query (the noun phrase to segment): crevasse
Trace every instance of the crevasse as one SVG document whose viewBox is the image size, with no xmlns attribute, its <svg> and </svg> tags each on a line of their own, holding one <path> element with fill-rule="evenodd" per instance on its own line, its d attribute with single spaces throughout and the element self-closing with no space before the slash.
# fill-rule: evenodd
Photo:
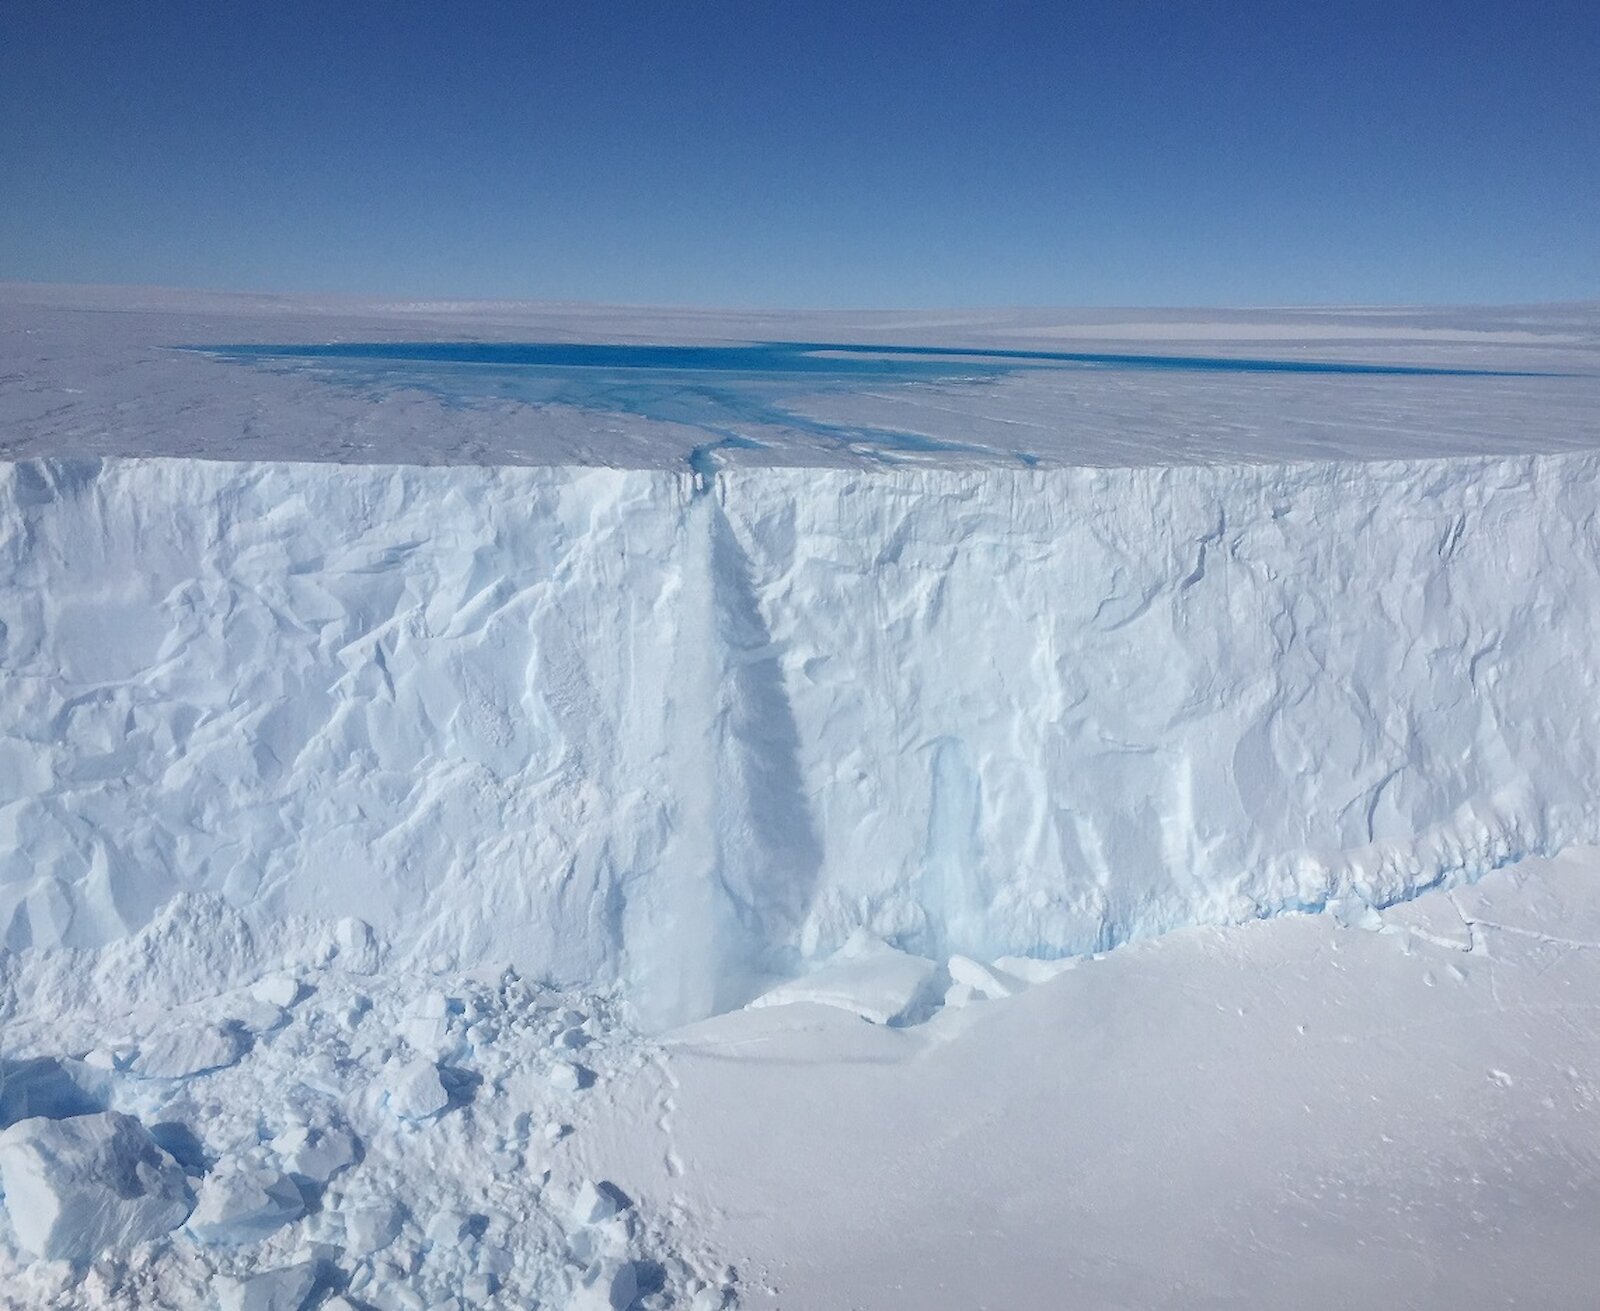
<svg viewBox="0 0 1600 1311">
<path fill-rule="evenodd" d="M 1190 923 L 1233 921 L 1352 895 L 1382 904 L 1522 855 L 1600 838 L 1598 456 L 1110 469 L 728 469 L 712 475 L 574 468 L 441 468 L 144 460 L 0 465 L 0 929 L 8 946 L 98 944 L 137 928 L 180 891 L 213 890 L 264 919 L 296 913 L 365 917 L 406 952 L 516 962 L 562 983 L 627 986 L 646 1020 L 664 1024 L 733 1006 L 864 928 L 916 951 L 1051 955 L 1097 949 Z"/>
</svg>

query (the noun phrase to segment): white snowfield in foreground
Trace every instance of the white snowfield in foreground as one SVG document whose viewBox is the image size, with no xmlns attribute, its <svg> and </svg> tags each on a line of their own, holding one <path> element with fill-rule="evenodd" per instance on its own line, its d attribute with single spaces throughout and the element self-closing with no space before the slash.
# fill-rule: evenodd
<svg viewBox="0 0 1600 1311">
<path fill-rule="evenodd" d="M 1591 1038 L 1600 895 L 1600 309 L 776 317 L 333 303 L 0 287 L 0 1307 L 443 1308 L 955 1308 L 1593 1305 L 1598 1041 Z M 754 410 L 749 432 L 619 387 L 603 405 L 528 400 L 292 365 L 254 366 L 172 346 L 405 340 L 811 342 L 1191 353 L 1498 370 L 1485 376 L 1282 375 L 1091 368 L 833 388 Z"/>
<path fill-rule="evenodd" d="M 8 1045 L 0 1117 L 0 1308 L 299 1307 L 814 1308 L 1299 1307 L 1590 1308 L 1600 1271 L 1592 1224 L 1600 1199 L 1600 1040 L 1592 1020 L 1600 985 L 1600 849 L 1574 849 L 1375 914 L 1353 904 L 1231 928 L 1191 929 L 1069 964 L 1030 986 L 1028 962 L 924 961 L 920 1022 L 890 1028 L 862 1020 L 904 969 L 859 972 L 853 996 L 841 978 L 651 1040 L 630 1033 L 598 999 L 556 995 L 508 971 L 400 969 L 355 925 L 296 921 L 259 935 L 213 899 L 180 898 L 139 936 L 89 952 L 29 950 L 3 958 L 0 1012 Z M 157 1080 L 139 1072 L 142 1051 L 217 1025 L 246 1037 L 228 1066 Z M 131 1188 L 115 1154 L 74 1153 L 72 1171 L 40 1176 L 26 1143 L 107 1138 L 113 1128 L 154 1155 Z M 441 1103 L 413 1102 L 419 1068 L 445 1089 Z M 196 944 L 221 942 L 227 951 L 196 967 Z M 974 996 L 977 970 L 1010 995 Z M 857 943 L 848 960 L 885 959 Z"/>
<path fill-rule="evenodd" d="M 917 1028 L 875 1028 L 836 1008 L 783 1005 L 719 1017 L 670 1038 L 665 1090 L 654 1067 L 612 1097 L 575 1150 L 589 1172 L 613 1171 L 643 1197 L 679 1196 L 709 1242 L 740 1256 L 742 1307 L 863 1307 L 878 1311 L 1240 1307 L 1593 1308 L 1600 1274 L 1593 1224 L 1600 1207 L 1600 1041 L 1594 1021 L 1600 990 L 1600 851 L 1591 849 L 1494 873 L 1472 888 L 1435 892 L 1372 919 L 1293 915 L 1232 929 L 1191 929 L 1095 958 L 1017 996 L 944 1010 Z M 647 1112 L 666 1096 L 675 1108 L 664 1134 Z"/>
</svg>

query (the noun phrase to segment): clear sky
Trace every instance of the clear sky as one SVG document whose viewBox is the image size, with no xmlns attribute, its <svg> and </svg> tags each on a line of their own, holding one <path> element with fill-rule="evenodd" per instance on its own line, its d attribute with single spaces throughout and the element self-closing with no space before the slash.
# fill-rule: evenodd
<svg viewBox="0 0 1600 1311">
<path fill-rule="evenodd" d="M 0 279 L 142 283 L 270 290 L 728 305 L 877 306 L 1525 301 L 1600 297 L 1600 0 L 1281 1 L 1123 0 L 1021 4 L 720 0 L 541 2 L 0 0 Z"/>
</svg>

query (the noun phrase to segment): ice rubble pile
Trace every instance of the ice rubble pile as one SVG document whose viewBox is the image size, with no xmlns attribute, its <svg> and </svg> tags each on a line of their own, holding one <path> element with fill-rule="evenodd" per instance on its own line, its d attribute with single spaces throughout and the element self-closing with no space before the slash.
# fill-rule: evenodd
<svg viewBox="0 0 1600 1311">
<path fill-rule="evenodd" d="M 5 1044 L 0 1091 L 0 1308 L 200 1306 L 246 1311 L 518 1307 L 714 1311 L 736 1306 L 735 1273 L 696 1253 L 674 1225 L 607 1182 L 584 1178 L 571 1154 L 583 1138 L 588 1103 L 610 1079 L 659 1057 L 615 1022 L 602 1001 L 542 989 L 511 970 L 472 972 L 387 968 L 364 925 L 294 922 L 259 937 L 217 898 L 187 897 L 173 901 L 143 933 L 95 951 L 30 950 L 0 958 L 0 1010 Z M 241 951 L 226 977 L 196 978 L 185 956 L 192 935 L 233 941 Z"/>
<path fill-rule="evenodd" d="M 139 460 L 16 463 L 0 471 L 0 929 L 10 946 L 97 945 L 140 927 L 180 891 L 210 890 L 260 916 L 362 914 L 407 958 L 512 959 L 566 984 L 626 982 L 651 1023 L 727 1009 L 839 949 L 858 928 L 923 956 L 1053 955 L 1100 948 L 1185 923 L 1235 920 L 1349 894 L 1384 904 L 1425 885 L 1600 835 L 1600 710 L 1589 653 L 1600 647 L 1595 456 L 1289 466 L 1018 470 L 726 470 L 713 477 L 605 469 L 355 467 Z"/>
</svg>

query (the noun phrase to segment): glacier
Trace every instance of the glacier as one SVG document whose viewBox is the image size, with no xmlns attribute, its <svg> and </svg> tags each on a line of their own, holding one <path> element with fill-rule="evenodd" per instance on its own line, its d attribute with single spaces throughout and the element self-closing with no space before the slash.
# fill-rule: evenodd
<svg viewBox="0 0 1600 1311">
<path fill-rule="evenodd" d="M 128 459 L 15 461 L 0 473 L 0 618 L 10 693 L 0 705 L 0 920 L 8 947 L 95 946 L 139 928 L 176 894 L 213 891 L 259 915 L 361 916 L 416 958 L 516 962 L 561 983 L 624 984 L 652 1023 L 677 1023 L 738 1005 L 864 930 L 922 954 L 1051 956 L 1093 951 L 1188 924 L 1229 922 L 1352 896 L 1379 904 L 1600 834 L 1594 651 L 1600 617 L 1596 457 L 1557 455 L 1385 462 L 1087 469 L 723 469 L 714 474 L 626 469 L 363 466 Z"/>
<path fill-rule="evenodd" d="M 0 1307 L 690 1307 L 1158 1304 L 1439 1306 L 1591 1303 L 1599 1051 L 1587 1008 L 1600 976 L 1595 664 L 1600 308 L 779 314 L 343 302 L 147 291 L 0 287 L 0 1148 Z M 753 342 L 803 376 L 596 371 L 532 385 L 510 365 L 534 341 L 627 359 L 684 344 L 740 361 Z M 920 367 L 832 371 L 819 341 Z M 1019 351 L 1075 368 L 996 368 Z"/>
<path fill-rule="evenodd" d="M 300 915 L 367 920 L 402 961 L 511 962 L 557 985 L 623 989 L 651 1028 L 723 1012 L 816 965 L 862 932 L 923 957 L 1067 957 L 1170 931 L 1352 900 L 1378 907 L 1600 834 L 1595 696 L 1598 316 L 1582 307 L 1488 311 L 781 316 L 341 303 L 151 292 L 10 288 L 0 297 L 0 338 L 13 362 L 0 401 L 0 945 L 93 948 L 137 932 L 177 897 L 218 894 L 262 925 Z M 689 356 L 734 357 L 752 340 L 799 377 L 827 372 L 811 342 L 854 341 L 850 378 L 752 391 L 659 370 L 633 389 L 601 374 L 527 395 L 474 359 L 519 359 L 530 340 L 623 343 L 605 356 L 672 355 L 636 341 L 710 344 Z M 1189 351 L 1204 369 L 1077 368 L 946 376 L 931 347 L 1009 356 L 1092 349 L 1113 360 Z M 172 347 L 229 340 L 251 364 Z M 1234 376 L 1276 351 L 1285 370 Z M 432 359 L 462 358 L 454 382 Z"/>
</svg>

